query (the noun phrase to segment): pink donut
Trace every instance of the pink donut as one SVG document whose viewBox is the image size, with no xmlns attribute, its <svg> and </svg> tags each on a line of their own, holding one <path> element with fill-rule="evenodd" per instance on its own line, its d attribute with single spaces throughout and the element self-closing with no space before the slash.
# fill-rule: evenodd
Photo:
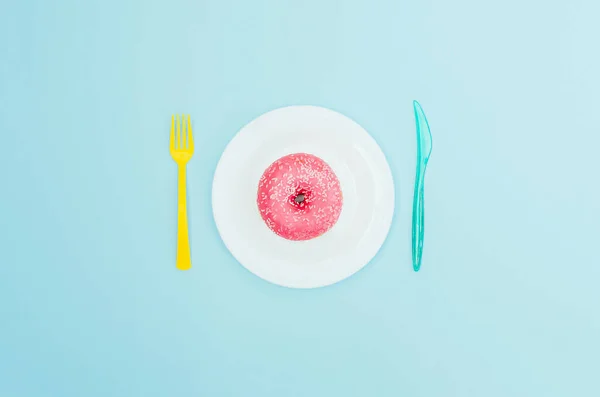
<svg viewBox="0 0 600 397">
<path fill-rule="evenodd" d="M 342 210 L 343 198 L 338 178 L 328 164 L 321 159 L 313 155 L 304 153 L 298 153 L 285 156 L 277 160 L 268 167 L 260 179 L 258 187 L 257 202 L 261 217 L 272 231 L 283 238 L 296 241 L 312 239 L 326 233 L 337 221 Z"/>
</svg>

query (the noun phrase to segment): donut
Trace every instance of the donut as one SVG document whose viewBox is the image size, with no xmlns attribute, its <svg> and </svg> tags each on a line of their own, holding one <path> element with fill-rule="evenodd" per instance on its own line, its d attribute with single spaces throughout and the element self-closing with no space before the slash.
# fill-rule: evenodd
<svg viewBox="0 0 600 397">
<path fill-rule="evenodd" d="M 259 213 L 269 229 L 279 236 L 289 240 L 298 241 L 308 240 L 321 236 L 335 225 L 341 213 L 343 201 L 343 197 L 339 181 L 334 172 L 328 164 L 317 156 L 305 153 L 295 153 L 280 158 L 271 164 L 265 171 L 259 181 L 257 196 L 257 202 Z"/>
</svg>

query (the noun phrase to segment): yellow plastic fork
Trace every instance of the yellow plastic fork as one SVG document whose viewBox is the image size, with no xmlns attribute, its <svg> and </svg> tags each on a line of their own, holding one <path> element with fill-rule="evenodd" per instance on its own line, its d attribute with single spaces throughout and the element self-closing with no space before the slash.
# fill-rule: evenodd
<svg viewBox="0 0 600 397">
<path fill-rule="evenodd" d="M 172 116 L 170 139 L 170 151 L 171 155 L 178 166 L 178 217 L 177 240 L 176 267 L 181 270 L 187 270 L 191 268 L 191 257 L 189 241 L 187 213 L 186 188 L 186 165 L 193 155 L 194 147 L 191 124 L 189 114 L 186 123 L 185 116 Z M 177 126 L 177 136 L 175 136 L 175 122 Z"/>
</svg>

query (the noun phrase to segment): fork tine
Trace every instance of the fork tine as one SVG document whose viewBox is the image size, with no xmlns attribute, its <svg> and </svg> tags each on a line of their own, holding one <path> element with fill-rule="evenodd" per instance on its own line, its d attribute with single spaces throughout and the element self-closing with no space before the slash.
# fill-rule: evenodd
<svg viewBox="0 0 600 397">
<path fill-rule="evenodd" d="M 180 150 L 181 148 L 181 123 L 180 116 L 178 115 L 176 115 L 177 133 L 177 149 Z"/>
<path fill-rule="evenodd" d="M 190 118 L 190 116 L 188 113 L 187 121 L 188 139 L 189 144 L 189 148 L 192 152 L 194 149 L 194 145 L 192 129 Z"/>
<path fill-rule="evenodd" d="M 174 126 L 174 120 L 175 116 L 173 114 L 172 117 L 171 123 L 170 138 L 170 149 L 173 150 L 175 149 L 174 143 L 175 145 L 174 138 L 175 131 Z"/>
<path fill-rule="evenodd" d="M 186 140 L 187 130 L 187 126 L 185 120 L 185 115 L 182 114 L 182 150 L 187 150 Z"/>
</svg>

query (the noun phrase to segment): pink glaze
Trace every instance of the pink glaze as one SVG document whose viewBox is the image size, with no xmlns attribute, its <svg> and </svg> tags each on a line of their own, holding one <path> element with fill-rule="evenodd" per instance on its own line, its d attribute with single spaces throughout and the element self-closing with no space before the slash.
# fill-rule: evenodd
<svg viewBox="0 0 600 397">
<path fill-rule="evenodd" d="M 282 157 L 269 166 L 260 179 L 258 189 L 257 202 L 260 213 L 267 226 L 278 235 L 289 240 L 307 240 L 320 236 L 331 228 L 337 221 L 341 212 L 343 200 L 340 184 L 337 177 L 329 165 L 319 158 L 311 154 L 297 153 Z"/>
</svg>

